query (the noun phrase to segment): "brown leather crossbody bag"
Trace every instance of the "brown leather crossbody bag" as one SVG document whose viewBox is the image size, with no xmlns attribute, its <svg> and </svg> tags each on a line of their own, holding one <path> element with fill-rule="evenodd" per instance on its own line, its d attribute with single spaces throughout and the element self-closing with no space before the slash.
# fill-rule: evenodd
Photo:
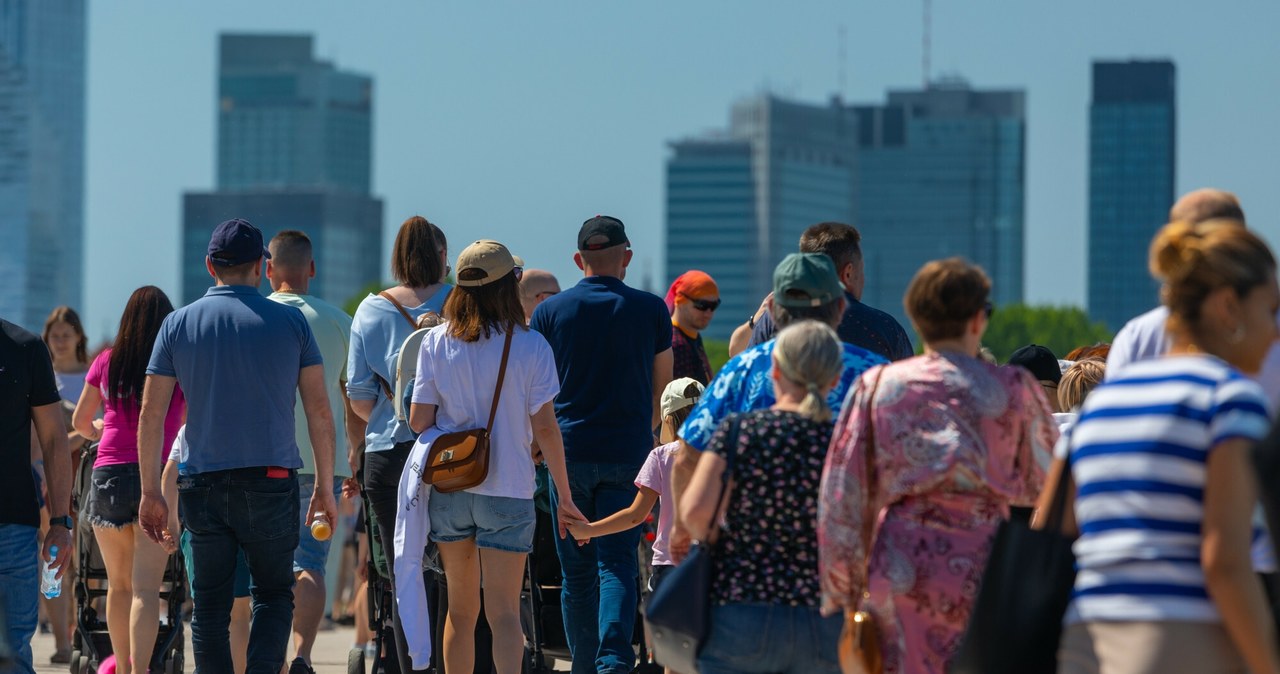
<svg viewBox="0 0 1280 674">
<path fill-rule="evenodd" d="M 490 437 L 499 403 L 515 325 L 508 325 L 506 332 L 501 363 L 494 392 L 489 419 L 486 427 L 448 433 L 440 436 L 433 442 L 422 472 L 422 482 L 432 485 L 438 492 L 447 493 L 465 490 L 482 484 L 488 476 L 490 453 Z"/>
</svg>

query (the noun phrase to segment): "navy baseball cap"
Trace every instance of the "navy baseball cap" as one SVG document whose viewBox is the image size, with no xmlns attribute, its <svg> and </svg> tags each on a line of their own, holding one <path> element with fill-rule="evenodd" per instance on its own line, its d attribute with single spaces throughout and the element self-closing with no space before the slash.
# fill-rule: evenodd
<svg viewBox="0 0 1280 674">
<path fill-rule="evenodd" d="M 237 218 L 222 222 L 214 230 L 208 245 L 207 253 L 214 265 L 227 267 L 248 263 L 261 258 L 271 259 L 271 255 L 264 245 L 262 232 L 246 220 Z"/>
<path fill-rule="evenodd" d="M 619 219 L 605 215 L 597 215 L 584 222 L 578 236 L 578 251 L 595 251 L 623 244 L 629 244 L 623 223 Z"/>
</svg>

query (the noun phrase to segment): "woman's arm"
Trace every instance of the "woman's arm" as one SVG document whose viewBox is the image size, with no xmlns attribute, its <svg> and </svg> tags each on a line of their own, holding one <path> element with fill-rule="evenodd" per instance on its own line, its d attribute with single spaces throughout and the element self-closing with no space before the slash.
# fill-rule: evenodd
<svg viewBox="0 0 1280 674">
<path fill-rule="evenodd" d="M 650 513 L 659 496 L 658 492 L 650 488 L 641 486 L 632 504 L 626 508 L 595 522 L 569 525 L 570 531 L 575 539 L 581 540 L 618 533 L 631 529 L 641 524 Z"/>
<path fill-rule="evenodd" d="M 568 534 L 567 525 L 572 522 L 587 522 L 585 518 L 574 504 L 568 482 L 562 435 L 554 411 L 553 402 L 547 402 L 530 417 L 533 434 L 541 450 L 550 475 L 555 486 L 558 505 L 557 519 L 559 536 L 563 538 Z"/>
<path fill-rule="evenodd" d="M 1248 463 L 1249 441 L 1237 437 L 1220 443 L 1209 452 L 1204 500 L 1203 538 L 1201 557 L 1208 592 L 1219 609 L 1226 630 L 1252 673 L 1280 673 L 1280 656 L 1277 652 L 1274 623 L 1264 599 L 1265 594 L 1251 562 L 1252 516 L 1257 500 L 1256 479 Z"/>
<path fill-rule="evenodd" d="M 101 393 L 97 387 L 86 385 L 83 389 L 72 416 L 72 424 L 76 433 L 90 441 L 96 441 L 101 439 L 101 430 L 94 424 L 94 418 L 102 404 Z"/>
<path fill-rule="evenodd" d="M 723 490 L 723 495 L 717 503 L 717 498 L 721 493 L 721 483 L 726 465 L 724 458 L 711 451 L 705 451 L 700 457 L 692 478 L 680 501 L 678 512 L 685 530 L 696 540 L 706 541 L 713 531 L 732 490 L 733 485 L 732 481 Z"/>
<path fill-rule="evenodd" d="M 437 410 L 437 406 L 433 404 L 419 403 L 411 403 L 410 410 L 409 425 L 414 434 L 420 434 L 434 424 Z"/>
</svg>

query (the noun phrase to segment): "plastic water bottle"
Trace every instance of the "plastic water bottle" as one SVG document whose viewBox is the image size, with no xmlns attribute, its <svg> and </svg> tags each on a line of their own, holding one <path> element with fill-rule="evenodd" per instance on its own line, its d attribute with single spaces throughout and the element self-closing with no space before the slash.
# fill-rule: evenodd
<svg viewBox="0 0 1280 674">
<path fill-rule="evenodd" d="M 58 597 L 61 592 L 61 581 L 56 577 L 57 573 L 56 569 L 51 568 L 51 562 L 42 561 L 41 586 L 41 592 L 46 598 L 51 599 Z M 56 559 L 58 552 L 58 546 L 50 546 L 50 559 Z"/>
<path fill-rule="evenodd" d="M 319 512 L 315 517 L 311 525 L 311 532 L 314 538 L 318 541 L 326 541 L 332 536 L 332 528 L 325 514 Z"/>
</svg>

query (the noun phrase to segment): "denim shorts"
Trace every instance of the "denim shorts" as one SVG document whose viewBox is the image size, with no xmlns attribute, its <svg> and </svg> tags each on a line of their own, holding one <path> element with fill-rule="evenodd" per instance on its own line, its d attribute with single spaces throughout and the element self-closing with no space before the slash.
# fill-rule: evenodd
<svg viewBox="0 0 1280 674">
<path fill-rule="evenodd" d="M 323 578 L 330 548 L 333 540 L 332 536 L 324 541 L 319 541 L 312 535 L 307 515 L 315 485 L 315 475 L 299 473 L 297 477 L 299 486 L 299 543 L 294 553 L 293 562 L 293 570 L 296 575 L 306 570 L 319 578 Z M 343 478 L 333 477 L 333 492 L 336 500 L 341 500 L 341 487 Z M 336 523 L 331 523 L 333 529 L 336 530 Z"/>
<path fill-rule="evenodd" d="M 94 527 L 119 529 L 130 525 L 137 521 L 141 494 L 140 475 L 138 463 L 128 463 L 103 466 L 94 468 L 91 474 L 91 484 L 85 514 L 87 521 Z"/>
<path fill-rule="evenodd" d="M 467 492 L 440 493 L 432 490 L 429 502 L 429 513 L 431 524 L 430 540 L 438 542 L 455 542 L 474 538 L 478 547 L 517 553 L 528 553 L 532 551 L 535 523 L 535 508 L 533 499 L 525 499 L 480 495 Z"/>
</svg>

